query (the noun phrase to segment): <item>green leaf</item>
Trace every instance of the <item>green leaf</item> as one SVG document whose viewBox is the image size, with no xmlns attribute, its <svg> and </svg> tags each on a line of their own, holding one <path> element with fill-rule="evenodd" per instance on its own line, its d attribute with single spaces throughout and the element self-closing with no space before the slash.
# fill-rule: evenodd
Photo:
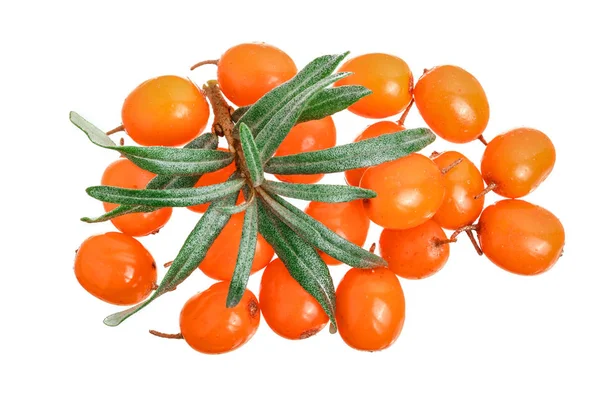
<svg viewBox="0 0 600 400">
<path fill-rule="evenodd" d="M 219 206 L 217 209 L 219 212 L 231 215 L 243 212 L 249 207 L 250 207 L 255 200 L 254 193 L 251 198 L 246 200 L 242 203 L 241 204 L 226 206 Z"/>
<path fill-rule="evenodd" d="M 230 285 L 226 302 L 226 308 L 235 307 L 239 302 L 244 294 L 250 275 L 256 248 L 258 225 L 257 212 L 257 204 L 253 200 L 245 212 L 244 220 L 236 264 Z"/>
<path fill-rule="evenodd" d="M 241 123 L 239 128 L 240 132 L 240 141 L 246 165 L 250 174 L 250 178 L 254 187 L 259 186 L 264 180 L 264 174 L 262 164 L 257 146 L 252 135 L 252 133 L 245 123 Z"/>
<path fill-rule="evenodd" d="M 330 319 L 332 325 L 336 328 L 335 313 L 335 289 L 328 268 L 312 246 L 308 244 L 283 222 L 259 199 L 258 205 L 259 209 L 258 226 L 260 234 L 269 242 L 292 276 L 309 294 L 317 300 Z"/>
<path fill-rule="evenodd" d="M 210 247 L 216 238 L 230 219 L 230 215 L 223 214 L 218 212 L 216 208 L 234 204 L 238 194 L 230 194 L 222 199 L 212 203 L 189 235 L 159 286 L 152 296 L 145 301 L 128 309 L 118 312 L 109 316 L 104 319 L 104 324 L 111 326 L 117 326 L 125 320 L 148 305 L 157 298 L 166 293 L 172 290 L 190 275 L 196 269 L 205 256 Z M 233 176 L 238 176 L 235 172 Z"/>
<path fill-rule="evenodd" d="M 357 168 L 372 166 L 400 158 L 424 148 L 435 140 L 435 136 L 428 128 L 417 128 L 384 135 L 377 137 L 324 150 L 302 153 L 294 155 L 279 157 L 273 157 L 265 166 L 265 172 L 284 175 L 293 174 L 311 174 L 340 172 Z"/>
<path fill-rule="evenodd" d="M 118 151 L 142 169 L 158 174 L 175 175 L 195 175 L 218 170 L 228 165 L 233 161 L 233 157 L 230 153 L 209 149 L 179 148 L 155 146 L 142 147 L 134 146 L 118 146 L 101 130 L 75 112 L 70 112 L 70 121 L 84 132 L 92 143 L 104 148 Z"/>
<path fill-rule="evenodd" d="M 258 191 L 262 200 L 266 203 L 281 220 L 302 237 L 305 241 L 334 258 L 348 265 L 359 268 L 372 268 L 387 265 L 386 261 L 380 257 L 350 242 L 329 229 L 325 225 L 308 215 L 280 197 L 275 195 L 271 196 L 259 187 Z"/>
<path fill-rule="evenodd" d="M 330 84 L 343 78 L 351 74 L 349 73 L 338 73 L 321 80 L 296 95 L 283 107 L 278 111 L 273 116 L 256 135 L 256 144 L 260 151 L 261 160 L 265 163 L 272 156 L 296 123 L 302 111 L 310 98 Z"/>
<path fill-rule="evenodd" d="M 243 122 L 246 124 L 254 135 L 256 137 L 273 117 L 278 112 L 292 100 L 299 93 L 310 87 L 325 78 L 331 75 L 348 53 L 322 56 L 314 60 L 296 74 L 294 78 L 268 92 L 246 111 L 239 120 L 236 126 Z"/>
<path fill-rule="evenodd" d="M 91 187 L 86 190 L 90 196 L 99 200 L 105 202 L 129 205 L 139 205 L 157 207 L 184 207 L 211 202 L 227 195 L 238 192 L 246 182 L 243 179 L 240 178 L 222 183 L 194 188 L 168 189 L 161 190 L 143 189 L 127 189 L 109 186 L 97 186 Z"/>
<path fill-rule="evenodd" d="M 270 193 L 290 198 L 312 201 L 326 202 L 330 203 L 345 202 L 361 199 L 375 198 L 378 194 L 374 191 L 346 185 L 312 184 L 300 184 L 279 182 L 267 180 L 262 185 L 263 189 Z"/>
</svg>

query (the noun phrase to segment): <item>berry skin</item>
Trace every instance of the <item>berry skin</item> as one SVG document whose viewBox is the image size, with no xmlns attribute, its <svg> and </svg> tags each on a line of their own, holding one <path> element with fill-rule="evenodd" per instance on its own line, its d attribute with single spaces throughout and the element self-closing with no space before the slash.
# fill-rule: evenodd
<svg viewBox="0 0 600 400">
<path fill-rule="evenodd" d="M 449 65 L 442 65 L 425 72 L 415 85 L 414 92 L 415 103 L 426 124 L 438 135 L 448 141 L 455 143 L 466 143 L 478 138 L 484 131 L 489 121 L 489 106 L 487 97 L 481 85 L 474 76 L 460 67 Z"/>
<path fill-rule="evenodd" d="M 217 73 L 219 85 L 224 95 L 238 107 L 251 105 L 272 89 L 284 83 L 296 75 L 297 68 L 293 60 L 283 51 L 273 46 L 262 43 L 244 43 L 228 49 L 219 60 Z"/>
<path fill-rule="evenodd" d="M 340 67 L 339 72 L 352 72 L 353 74 L 336 82 L 333 86 L 354 85 L 361 85 L 371 90 L 372 94 L 363 98 L 348 108 L 348 110 L 360 116 L 368 118 L 386 118 L 399 113 L 405 109 L 411 101 L 413 85 L 413 76 L 408 66 L 402 59 L 388 54 L 378 53 L 372 53 L 355 57 L 347 61 Z"/>
<path fill-rule="evenodd" d="M 358 246 L 363 246 L 366 240 L 370 223 L 361 200 L 338 203 L 330 203 L 311 201 L 305 209 L 305 213 L 317 220 L 342 237 Z M 341 264 L 341 262 L 319 251 L 319 253 L 326 264 L 331 266 Z"/>
<path fill-rule="evenodd" d="M 235 350 L 252 338 L 260 323 L 260 311 L 258 302 L 254 294 L 247 289 L 237 307 L 226 308 L 226 302 L 229 286 L 228 282 L 218 282 L 205 291 L 197 294 L 189 299 L 182 308 L 180 315 L 180 324 L 181 334 L 190 347 L 199 352 L 209 354 L 219 354 Z"/>
<path fill-rule="evenodd" d="M 440 242 L 446 240 L 447 236 L 438 223 L 432 220 L 428 220 L 419 226 L 404 230 L 396 230 L 384 229 L 381 234 L 379 244 L 382 257 L 387 261 L 389 269 L 402 278 L 411 279 L 421 279 L 432 275 L 439 271 L 446 263 L 449 257 L 450 247 L 448 243 L 441 244 Z"/>
<path fill-rule="evenodd" d="M 192 81 L 176 76 L 161 76 L 146 81 L 133 90 L 126 98 L 122 108 L 122 121 L 127 134 L 137 143 L 144 146 L 179 146 L 191 141 L 203 131 L 207 124 L 210 113 L 208 103 L 204 95 Z"/>
<path fill-rule="evenodd" d="M 434 162 L 421 154 L 413 153 L 405 157 L 376 166 L 368 168 L 364 174 L 360 184 L 362 188 L 373 190 L 377 193 L 377 197 L 364 201 L 366 211 L 371 220 L 382 227 L 392 229 L 408 229 L 420 225 L 432 217 L 440 207 L 443 202 L 445 190 L 442 174 Z"/>
<path fill-rule="evenodd" d="M 103 234 L 92 236 L 85 240 L 77 251 L 74 267 L 76 278 L 84 289 L 96 297 L 106 302 L 117 305 L 131 305 L 139 303 L 149 296 L 156 284 L 157 275 L 155 262 L 152 256 L 139 241 L 127 235 L 116 232 L 111 232 Z"/>
<path fill-rule="evenodd" d="M 262 315 L 267 323 L 275 333 L 287 339 L 295 340 L 308 338 L 322 330 L 328 322 L 328 317 L 316 300 L 307 292 L 299 284 L 290 274 L 281 260 L 277 258 L 268 265 L 263 273 L 260 288 L 259 299 Z"/>
<path fill-rule="evenodd" d="M 238 255 L 245 212 L 232 215 L 230 219 L 213 243 L 199 267 L 206 275 L 213 279 L 217 280 L 230 281 L 234 271 Z M 262 236 L 258 233 L 251 273 L 255 273 L 265 267 L 273 257 L 275 251 Z"/>
<path fill-rule="evenodd" d="M 436 156 L 433 160 L 441 171 L 448 167 L 457 160 L 462 159 L 460 163 L 454 166 L 443 174 L 443 178 L 445 186 L 445 195 L 443 203 L 436 213 L 433 218 L 441 227 L 454 230 L 473 223 L 478 218 L 482 211 L 484 206 L 484 197 L 474 198 L 484 190 L 484 184 L 480 173 L 476 166 L 461 153 L 454 151 L 449 151 Z"/>
<path fill-rule="evenodd" d="M 208 173 L 203 174 L 194 187 L 208 186 L 225 182 L 236 170 L 235 162 L 233 162 L 225 167 L 219 170 Z M 205 213 L 211 203 L 205 203 L 187 207 L 190 210 L 199 213 Z M 227 151 L 229 150 L 222 148 L 217 149 L 223 151 Z M 238 204 L 241 200 L 241 194 L 238 198 Z"/>
<path fill-rule="evenodd" d="M 152 212 L 142 213 L 134 213 L 121 216 L 111 219 L 112 224 L 120 231 L 131 236 L 145 236 L 156 232 L 164 226 L 169 220 L 172 214 L 172 208 L 166 207 Z M 120 158 L 109 165 L 104 172 L 101 181 L 102 185 L 133 189 L 144 189 L 146 186 L 156 175 L 140 168 L 127 159 Z M 103 207 L 107 213 L 118 206 L 117 204 L 103 202 Z"/>
<path fill-rule="evenodd" d="M 397 339 L 403 327 L 405 316 L 405 299 L 399 280 L 393 272 L 386 268 L 364 269 L 353 268 L 348 271 L 342 279 L 336 291 L 336 317 L 339 334 L 347 345 L 358 350 L 375 351 L 387 348 Z"/>
<path fill-rule="evenodd" d="M 490 185 L 495 184 L 494 192 L 502 196 L 510 198 L 517 198 L 527 195 L 540 185 L 547 177 L 553 169 L 556 158 L 555 148 L 550 139 L 543 133 L 537 130 L 529 128 L 516 128 L 496 137 L 487 145 L 482 158 L 481 169 L 484 180 Z"/>
<path fill-rule="evenodd" d="M 322 119 L 310 121 L 299 124 L 293 127 L 276 152 L 275 156 L 285 156 L 300 153 L 327 149 L 335 146 L 336 142 L 336 128 L 333 119 L 329 116 Z M 292 183 L 315 184 L 323 178 L 324 174 L 310 174 L 308 175 L 275 175 L 278 179 L 284 182 Z"/>
<path fill-rule="evenodd" d="M 389 121 L 381 121 L 367 127 L 364 131 L 355 138 L 353 142 L 358 142 L 363 140 L 377 137 L 381 135 L 398 132 L 404 130 L 405 127 L 397 124 L 397 123 Z M 359 186 L 361 178 L 368 167 L 359 168 L 345 171 L 345 178 L 348 185 L 355 186 Z"/>
<path fill-rule="evenodd" d="M 561 255 L 565 240 L 564 228 L 558 218 L 545 209 L 522 200 L 509 199 L 500 201 L 486 208 L 481 215 L 477 232 L 483 253 L 496 265 L 510 272 L 522 275 L 536 275 L 548 270 L 553 266 Z"/>
</svg>

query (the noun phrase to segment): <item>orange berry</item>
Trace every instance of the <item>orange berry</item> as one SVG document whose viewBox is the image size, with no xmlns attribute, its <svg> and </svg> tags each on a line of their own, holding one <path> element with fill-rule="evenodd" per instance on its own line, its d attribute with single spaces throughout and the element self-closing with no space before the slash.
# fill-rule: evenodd
<svg viewBox="0 0 600 400">
<path fill-rule="evenodd" d="M 479 220 L 478 235 L 483 253 L 496 265 L 510 272 L 523 275 L 536 275 L 548 270 L 554 265 L 561 255 L 565 240 L 565 234 L 564 229 L 559 219 L 546 209 L 521 200 L 508 199 L 500 201 L 485 208 Z"/>
<path fill-rule="evenodd" d="M 146 146 L 178 146 L 191 141 L 203 131 L 207 124 L 210 113 L 208 104 L 204 95 L 193 82 L 188 79 L 176 76 L 160 76 L 146 81 L 133 90 L 126 98 L 122 108 L 122 122 L 127 133 L 136 143 Z"/>
<path fill-rule="evenodd" d="M 347 61 L 340 67 L 339 72 L 352 72 L 353 74 L 336 82 L 333 86 L 354 85 L 361 85 L 371 90 L 372 94 L 363 98 L 348 108 L 348 110 L 360 116 L 368 118 L 385 118 L 399 113 L 407 107 L 412 97 L 413 77 L 408 65 L 400 58 L 388 54 L 378 53 L 372 53 L 355 57 Z"/>
<path fill-rule="evenodd" d="M 481 85 L 474 76 L 460 67 L 449 65 L 442 65 L 425 72 L 415 85 L 414 92 L 415 103 L 426 124 L 437 134 L 445 140 L 455 143 L 466 143 L 478 138 L 484 131 L 489 121 L 489 104 L 485 93 Z"/>
<path fill-rule="evenodd" d="M 305 213 L 317 220 L 342 237 L 358 246 L 363 246 L 366 240 L 370 223 L 361 200 L 337 203 L 330 203 L 311 201 L 305 209 Z M 319 253 L 326 264 L 331 265 L 339 265 L 341 262 L 319 251 Z"/>
<path fill-rule="evenodd" d="M 155 262 L 152 256 L 139 241 L 127 235 L 116 232 L 111 232 L 103 234 L 92 236 L 85 240 L 77 251 L 74 267 L 76 278 L 84 289 L 96 297 L 106 302 L 117 305 L 132 305 L 140 302 L 147 298 L 156 284 L 157 275 Z"/>
<path fill-rule="evenodd" d="M 223 94 L 238 107 L 251 105 L 269 91 L 287 81 L 296 75 L 297 68 L 293 60 L 283 51 L 273 46 L 263 43 L 244 43 L 228 49 L 221 57 L 218 63 L 218 81 Z"/>
<path fill-rule="evenodd" d="M 215 240 L 200 264 L 199 267 L 206 275 L 213 279 L 227 281 L 231 280 L 235 267 L 239 251 L 239 245 L 241 240 L 244 217 L 245 213 L 238 213 L 233 215 Z M 255 273 L 265 267 L 270 261 L 274 255 L 274 251 L 267 241 L 258 233 L 251 273 Z"/>
<path fill-rule="evenodd" d="M 440 243 L 448 238 L 438 223 L 431 219 L 418 226 L 404 230 L 398 230 L 384 229 L 380 235 L 379 244 L 382 257 L 387 261 L 389 269 L 402 278 L 411 279 L 421 279 L 432 275 L 441 269 L 447 262 L 449 255 L 450 247 L 448 243 Z"/>
<path fill-rule="evenodd" d="M 405 315 L 405 301 L 403 291 L 399 281 L 395 274 L 387 268 L 359 269 L 354 268 L 349 270 L 342 279 L 336 291 L 336 317 L 339 334 L 348 345 L 359 350 L 375 351 L 384 349 L 393 344 L 400 334 L 404 323 Z"/>
<path fill-rule="evenodd" d="M 449 151 L 432 158 L 441 171 L 448 167 L 457 160 L 462 159 L 460 163 L 448 170 L 443 174 L 443 178 L 445 186 L 445 195 L 443 203 L 436 213 L 433 218 L 443 228 L 455 230 L 466 225 L 472 224 L 479 216 L 483 210 L 484 202 L 484 197 L 474 198 L 484 190 L 484 184 L 480 173 L 477 168 L 470 160 L 460 153 L 455 151 Z"/>
<path fill-rule="evenodd" d="M 260 288 L 259 299 L 262 315 L 267 323 L 275 333 L 287 339 L 304 339 L 314 335 L 323 329 L 328 321 L 328 317 L 319 304 L 290 274 L 281 260 L 277 258 L 268 265 L 263 273 Z"/>
<path fill-rule="evenodd" d="M 235 162 L 233 162 L 225 167 L 219 170 L 212 172 L 203 174 L 194 187 L 208 186 L 225 182 L 236 170 Z M 211 203 L 205 203 L 187 207 L 190 210 L 199 213 L 205 213 Z M 229 150 L 222 148 L 217 149 L 224 152 Z M 241 194 L 238 200 L 238 204 L 241 200 Z"/>
<path fill-rule="evenodd" d="M 556 158 L 555 148 L 550 139 L 543 133 L 537 130 L 529 128 L 516 128 L 496 137 L 487 145 L 482 158 L 481 169 L 484 180 L 489 184 L 495 184 L 494 192 L 504 197 L 515 198 L 524 196 L 536 189 L 547 177 L 553 169 Z"/>
<path fill-rule="evenodd" d="M 397 123 L 389 121 L 381 121 L 367 127 L 364 131 L 355 138 L 353 142 L 358 142 L 364 140 L 374 138 L 384 134 L 395 133 L 404 130 L 404 126 L 398 125 Z M 348 185 L 359 186 L 361 178 L 368 167 L 359 168 L 345 171 L 345 178 Z"/>
<path fill-rule="evenodd" d="M 336 142 L 336 128 L 333 119 L 329 116 L 322 119 L 310 121 L 299 124 L 293 127 L 276 152 L 275 156 L 285 156 L 300 153 L 327 149 L 335 146 Z M 311 184 L 316 183 L 322 179 L 325 174 L 311 174 L 309 175 L 275 175 L 279 180 L 290 183 L 298 183 Z"/>
<path fill-rule="evenodd" d="M 150 172 L 144 170 L 134 164 L 129 160 L 124 158 L 120 158 L 108 166 L 104 172 L 101 181 L 102 185 L 133 189 L 144 189 L 146 186 L 156 175 Z M 128 235 L 135 236 L 144 236 L 154 233 L 163 227 L 169 220 L 172 214 L 172 208 L 166 207 L 152 212 L 128 214 L 111 219 L 112 224 L 120 231 Z M 108 203 L 104 202 L 103 206 L 106 212 L 113 210 L 119 204 Z"/>
<path fill-rule="evenodd" d="M 392 229 L 407 229 L 420 225 L 432 217 L 440 207 L 443 201 L 445 190 L 442 174 L 434 162 L 421 154 L 414 153 L 402 158 L 379 165 L 368 168 L 361 181 L 360 187 L 377 192 L 377 197 L 364 201 L 366 211 L 371 220 L 382 227 Z"/>
<path fill-rule="evenodd" d="M 229 286 L 228 282 L 217 282 L 205 291 L 197 294 L 189 299 L 184 305 L 180 314 L 180 327 L 183 338 L 193 349 L 202 353 L 217 354 L 228 352 L 237 349 L 248 341 L 255 334 L 260 322 L 260 311 L 258 302 L 252 291 L 246 290 L 240 302 L 234 307 L 226 309 L 226 302 Z"/>
</svg>

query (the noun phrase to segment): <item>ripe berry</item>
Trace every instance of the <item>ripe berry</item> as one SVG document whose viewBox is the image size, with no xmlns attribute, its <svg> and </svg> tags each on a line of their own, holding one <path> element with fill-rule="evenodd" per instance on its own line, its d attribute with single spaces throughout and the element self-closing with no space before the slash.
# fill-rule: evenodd
<svg viewBox="0 0 600 400">
<path fill-rule="evenodd" d="M 321 150 L 334 147 L 336 143 L 336 128 L 333 119 L 329 116 L 322 119 L 310 121 L 296 125 L 291 130 L 276 152 L 275 156 L 285 156 L 305 152 Z M 324 174 L 312 174 L 308 175 L 275 175 L 278 179 L 285 182 L 311 184 L 316 183 L 323 178 Z"/>
<path fill-rule="evenodd" d="M 106 302 L 117 305 L 132 305 L 140 302 L 147 298 L 155 286 L 157 277 L 156 267 L 153 257 L 140 242 L 130 236 L 116 232 L 111 232 L 103 234 L 92 236 L 85 240 L 77 251 L 74 267 L 76 278 L 84 289 L 96 297 Z"/>
<path fill-rule="evenodd" d="M 218 82 L 223 93 L 231 102 L 240 107 L 252 104 L 272 89 L 294 77 L 297 72 L 297 68 L 293 60 L 281 50 L 273 46 L 262 43 L 244 43 L 231 48 L 224 53 L 218 62 Z"/>
<path fill-rule="evenodd" d="M 377 137 L 381 135 L 398 132 L 404 130 L 404 126 L 398 124 L 390 121 L 381 121 L 367 127 L 364 131 L 355 138 L 353 142 L 358 142 L 363 140 Z M 359 168 L 345 171 L 345 178 L 348 185 L 359 186 L 362 177 L 367 168 L 368 167 Z"/>
<path fill-rule="evenodd" d="M 366 211 L 371 220 L 382 227 L 392 229 L 407 229 L 420 225 L 433 216 L 442 204 L 445 190 L 442 174 L 434 162 L 422 155 L 414 153 L 405 157 L 376 166 L 368 168 L 364 174 L 360 184 L 362 188 L 373 190 L 377 193 L 377 197 L 364 201 Z"/>
<path fill-rule="evenodd" d="M 361 200 L 338 203 L 310 202 L 305 210 L 306 214 L 314 218 L 342 237 L 358 246 L 363 246 L 366 240 L 370 223 L 369 219 L 365 211 L 364 206 Z M 327 265 L 338 265 L 342 263 L 326 254 L 319 252 Z"/>
<path fill-rule="evenodd" d="M 238 213 L 233 215 L 213 243 L 199 267 L 206 275 L 213 279 L 227 281 L 231 280 L 235 267 L 238 255 L 245 213 Z M 257 272 L 266 266 L 272 258 L 274 254 L 274 250 L 262 236 L 258 234 L 251 271 L 251 273 Z"/>
<path fill-rule="evenodd" d="M 397 339 L 403 327 L 405 316 L 405 299 L 399 280 L 393 272 L 386 268 L 364 269 L 354 269 L 349 270 L 342 279 L 336 291 L 336 317 L 339 333 L 343 340 L 350 346 L 359 350 L 375 351 L 387 348 Z"/>
<path fill-rule="evenodd" d="M 156 175 L 140 168 L 127 159 L 120 158 L 109 165 L 104 172 L 101 181 L 102 185 L 133 189 L 144 189 L 146 186 Z M 169 220 L 172 214 L 172 208 L 167 207 L 152 212 L 128 214 L 111 219 L 111 221 L 118 230 L 128 235 L 135 236 L 144 236 L 156 232 L 164 226 Z M 117 204 L 103 202 L 105 212 L 109 212 L 118 206 Z"/>
<path fill-rule="evenodd" d="M 225 167 L 219 170 L 212 172 L 203 174 L 194 187 L 207 186 L 225 182 L 235 171 L 236 167 L 234 162 Z M 205 213 L 211 203 L 206 203 L 187 207 L 190 210 L 199 213 Z M 219 148 L 219 150 L 224 151 L 229 151 L 223 148 Z M 240 197 L 238 203 L 241 199 Z"/>
<path fill-rule="evenodd" d="M 399 113 L 405 109 L 411 101 L 413 85 L 413 76 L 408 66 L 402 59 L 388 54 L 378 53 L 372 53 L 363 55 L 350 59 L 340 67 L 339 72 L 352 72 L 353 74 L 336 82 L 333 86 L 354 85 L 361 85 L 371 90 L 372 94 L 363 98 L 347 109 L 360 116 L 370 118 L 385 118 Z"/>
<path fill-rule="evenodd" d="M 450 247 L 446 241 L 448 237 L 438 223 L 432 220 L 428 220 L 419 226 L 404 230 L 398 230 L 384 229 L 381 234 L 379 242 L 381 254 L 388 264 L 388 268 L 402 278 L 411 279 L 421 279 L 432 275 L 441 269 L 446 263 L 449 257 Z"/>
<path fill-rule="evenodd" d="M 495 137 L 487 146 L 482 158 L 481 169 L 483 177 L 488 185 L 493 185 L 493 191 L 502 196 L 512 198 L 516 198 L 524 196 L 531 192 L 541 184 L 552 171 L 556 158 L 555 148 L 550 139 L 543 133 L 537 130 L 529 128 L 517 128 Z"/>
<path fill-rule="evenodd" d="M 483 210 L 484 202 L 484 197 L 474 198 L 485 189 L 483 180 L 479 171 L 476 166 L 461 153 L 454 151 L 448 151 L 434 157 L 433 160 L 443 173 L 443 177 L 445 188 L 445 195 L 443 203 L 434 216 L 433 219 L 443 228 L 455 230 L 466 225 L 472 224 L 479 216 Z M 456 166 L 452 164 L 459 162 Z"/>
<path fill-rule="evenodd" d="M 180 325 L 181 333 L 186 342 L 196 351 L 209 354 L 218 354 L 235 350 L 247 342 L 255 334 L 260 322 L 260 311 L 257 299 L 251 291 L 246 290 L 239 304 L 231 308 L 226 308 L 226 302 L 229 286 L 228 282 L 218 282 L 205 291 L 197 294 L 189 299 L 182 308 L 180 315 Z"/>
<path fill-rule="evenodd" d="M 203 93 L 190 80 L 176 76 L 161 76 L 146 81 L 133 90 L 126 98 L 122 108 L 122 122 L 127 133 L 136 143 L 146 146 L 179 146 L 192 140 L 202 132 L 207 124 L 210 112 L 207 101 Z"/>
<path fill-rule="evenodd" d="M 290 274 L 281 260 L 277 258 L 268 265 L 263 273 L 260 288 L 259 299 L 262 315 L 267 323 L 276 334 L 288 339 L 304 339 L 314 335 L 323 329 L 328 321 L 328 317 L 319 304 Z"/>
<path fill-rule="evenodd" d="M 481 85 L 474 76 L 460 67 L 449 65 L 442 65 L 425 72 L 415 85 L 414 92 L 415 103 L 426 124 L 437 134 L 445 140 L 456 143 L 467 143 L 481 136 L 487 126 L 489 118 L 489 104 L 485 93 Z"/>
<path fill-rule="evenodd" d="M 523 275 L 534 275 L 544 272 L 553 266 L 561 255 L 565 240 L 564 228 L 558 218 L 545 209 L 522 200 L 509 199 L 500 201 L 486 208 L 480 218 L 477 232 L 483 253 L 496 265 L 510 272 Z"/>
</svg>

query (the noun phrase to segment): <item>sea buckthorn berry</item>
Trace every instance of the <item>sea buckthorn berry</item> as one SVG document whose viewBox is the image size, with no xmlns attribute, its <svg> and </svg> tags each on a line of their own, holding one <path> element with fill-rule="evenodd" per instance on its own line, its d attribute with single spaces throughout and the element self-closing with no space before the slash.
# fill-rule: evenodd
<svg viewBox="0 0 600 400">
<path fill-rule="evenodd" d="M 446 263 L 449 257 L 450 247 L 445 233 L 438 223 L 432 220 L 428 220 L 419 226 L 404 230 L 397 230 L 383 229 L 379 241 L 381 256 L 388 262 L 388 268 L 402 278 L 411 279 L 421 279 L 432 275 L 440 270 Z"/>
<path fill-rule="evenodd" d="M 207 124 L 210 113 L 208 103 L 204 95 L 193 82 L 184 78 L 170 75 L 157 77 L 144 82 L 132 91 L 126 98 L 122 108 L 122 122 L 127 133 L 136 143 L 146 146 L 178 146 L 191 141 L 203 131 Z"/>
<path fill-rule="evenodd" d="M 335 146 L 336 142 L 336 128 L 333 119 L 329 116 L 322 119 L 310 121 L 298 124 L 292 128 L 276 152 L 275 156 L 285 156 L 300 153 L 327 149 Z M 310 174 L 308 175 L 275 175 L 279 180 L 290 183 L 298 183 L 311 184 L 316 183 L 323 178 L 324 174 Z"/>
<path fill-rule="evenodd" d="M 233 47 L 227 50 L 218 61 L 218 68 L 217 72 L 219 85 L 223 93 L 231 102 L 240 107 L 252 104 L 272 89 L 287 81 L 296 75 L 297 68 L 293 60 L 283 51 L 273 46 L 263 43 L 245 43 Z"/>
<path fill-rule="evenodd" d="M 485 208 L 479 220 L 477 232 L 483 253 L 496 265 L 510 272 L 523 275 L 534 275 L 542 273 L 552 267 L 561 255 L 565 240 L 565 232 L 560 220 L 548 210 L 522 200 L 509 199 L 500 201 Z"/>
<path fill-rule="evenodd" d="M 74 267 L 76 278 L 84 289 L 96 297 L 106 302 L 117 305 L 133 305 L 146 299 L 155 287 L 157 278 L 156 265 L 152 256 L 139 241 L 127 235 L 116 232 L 110 232 L 104 234 L 92 236 L 85 240 L 77 251 Z"/>
<path fill-rule="evenodd" d="M 372 94 L 363 98 L 348 108 L 348 110 L 360 116 L 368 118 L 385 118 L 399 113 L 405 109 L 411 101 L 413 85 L 413 76 L 407 64 L 402 59 L 388 54 L 378 53 L 372 53 L 355 57 L 347 61 L 340 67 L 339 72 L 352 72 L 353 74 L 336 82 L 333 86 L 354 85 L 361 85 L 371 90 Z"/>
<path fill-rule="evenodd" d="M 443 173 L 443 178 L 445 186 L 445 195 L 443 203 L 434 216 L 433 219 L 443 228 L 455 230 L 466 225 L 472 224 L 479 216 L 483 210 L 484 202 L 484 197 L 474 198 L 484 190 L 484 185 L 482 177 L 476 166 L 467 158 L 461 153 L 454 151 L 448 151 L 435 156 L 433 160 Z"/>
<path fill-rule="evenodd" d="M 155 233 L 165 225 L 169 220 L 172 214 L 172 208 L 166 207 L 152 212 L 127 214 L 111 219 L 111 221 L 118 230 L 128 235 L 135 236 L 144 236 Z M 144 189 L 146 186 L 156 175 L 140 168 L 127 159 L 120 158 L 109 165 L 104 172 L 101 181 L 102 185 L 133 189 Z M 103 207 L 107 213 L 118 206 L 117 204 L 103 202 Z"/>
<path fill-rule="evenodd" d="M 239 244 L 241 239 L 245 212 L 232 215 L 230 219 L 215 240 L 201 263 L 199 267 L 206 275 L 213 279 L 227 281 L 231 280 L 235 267 L 239 250 Z M 267 241 L 258 233 L 251 271 L 251 273 L 255 273 L 265 267 L 270 261 L 274 255 L 274 251 Z"/>
<path fill-rule="evenodd" d="M 531 192 L 545 180 L 554 167 L 556 156 L 554 145 L 546 135 L 538 130 L 529 128 L 517 128 L 495 137 L 487 146 L 483 154 L 481 166 L 482 176 L 488 185 L 493 185 L 493 191 L 502 196 L 512 198 L 516 198 L 524 196 Z"/>
<path fill-rule="evenodd" d="M 381 135 L 398 132 L 404 130 L 404 126 L 398 124 L 390 121 L 381 121 L 367 127 L 364 131 L 355 138 L 353 142 L 358 142 L 363 140 L 377 137 Z M 362 177 L 367 168 L 368 167 L 359 168 L 345 171 L 346 182 L 352 186 L 359 186 Z"/>
<path fill-rule="evenodd" d="M 336 291 L 336 317 L 339 334 L 348 345 L 359 350 L 375 351 L 384 349 L 393 344 L 400 334 L 404 323 L 405 315 L 405 301 L 403 291 L 399 281 L 395 274 L 387 268 L 363 269 L 354 269 L 349 270 L 341 280 Z"/>
<path fill-rule="evenodd" d="M 474 76 L 460 67 L 449 65 L 442 65 L 425 72 L 415 85 L 414 92 L 415 103 L 426 124 L 437 134 L 445 140 L 455 143 L 467 143 L 481 136 L 487 126 L 489 118 L 489 106 L 487 97 L 481 85 Z"/>
<path fill-rule="evenodd" d="M 342 237 L 358 246 L 363 246 L 366 240 L 370 223 L 369 219 L 365 211 L 364 206 L 361 200 L 338 203 L 330 203 L 311 201 L 305 209 L 305 213 L 317 220 Z M 327 265 L 339 265 L 341 262 L 319 251 L 319 253 Z"/>
<path fill-rule="evenodd" d="M 392 229 L 408 229 L 420 225 L 432 217 L 437 211 L 443 202 L 445 190 L 442 174 L 434 162 L 421 154 L 414 153 L 399 159 L 366 169 L 359 187 L 372 190 L 377 193 L 377 197 L 364 201 L 366 211 L 371 220 L 382 227 Z"/>
<path fill-rule="evenodd" d="M 233 162 L 225 167 L 219 170 L 212 172 L 203 174 L 194 187 L 208 186 L 225 182 L 236 170 L 235 162 Z M 211 203 L 206 203 L 187 207 L 190 210 L 199 213 L 205 213 Z M 229 150 L 222 148 L 217 149 L 223 151 L 227 151 Z M 238 200 L 238 204 L 241 200 L 241 196 Z"/>
<path fill-rule="evenodd" d="M 190 347 L 199 352 L 210 354 L 218 354 L 235 350 L 250 340 L 255 333 L 260 323 L 260 311 L 258 302 L 252 291 L 246 290 L 240 302 L 235 307 L 227 308 L 226 303 L 229 287 L 229 282 L 218 282 L 205 291 L 197 294 L 189 299 L 184 305 L 180 314 L 180 324 L 181 334 Z"/>
<path fill-rule="evenodd" d="M 322 330 L 328 322 L 328 317 L 319 304 L 290 274 L 281 260 L 277 258 L 268 265 L 263 273 L 260 288 L 259 299 L 262 315 L 267 323 L 275 333 L 287 339 L 304 339 L 312 336 Z"/>
</svg>

